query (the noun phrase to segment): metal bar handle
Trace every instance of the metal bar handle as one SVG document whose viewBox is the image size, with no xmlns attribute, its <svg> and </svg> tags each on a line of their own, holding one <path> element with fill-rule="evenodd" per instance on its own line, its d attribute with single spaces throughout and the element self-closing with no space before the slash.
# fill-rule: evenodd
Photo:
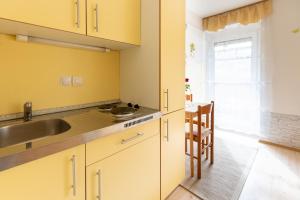
<svg viewBox="0 0 300 200">
<path fill-rule="evenodd" d="M 100 200 L 101 200 L 101 170 L 98 170 L 96 174 L 97 174 L 98 180 L 98 192 L 97 199 Z"/>
<path fill-rule="evenodd" d="M 168 119 L 164 121 L 164 123 L 166 126 L 166 135 L 164 137 L 168 143 L 169 139 L 169 120 Z"/>
<path fill-rule="evenodd" d="M 144 133 L 137 133 L 136 135 L 130 138 L 126 139 L 122 139 L 121 144 L 125 144 L 138 138 L 144 135 Z"/>
<path fill-rule="evenodd" d="M 76 157 L 77 156 L 73 155 L 71 160 L 72 162 L 72 170 L 73 182 L 72 186 L 73 192 L 73 196 L 76 196 L 76 191 L 77 193 L 76 188 L 76 180 L 77 182 L 76 177 Z"/>
<path fill-rule="evenodd" d="M 166 108 L 168 112 L 169 106 L 169 90 L 168 89 L 164 91 L 164 93 L 166 96 L 166 106 L 164 106 L 165 110 Z M 164 102 L 165 102 L 165 101 L 164 100 Z"/>
<path fill-rule="evenodd" d="M 75 24 L 77 25 L 77 28 L 80 28 L 80 0 L 76 0 L 75 3 L 77 10 L 76 16 L 76 20 Z"/>
<path fill-rule="evenodd" d="M 95 12 L 95 27 L 94 27 L 97 33 L 99 31 L 98 18 L 98 5 L 97 3 L 94 10 Z"/>
</svg>

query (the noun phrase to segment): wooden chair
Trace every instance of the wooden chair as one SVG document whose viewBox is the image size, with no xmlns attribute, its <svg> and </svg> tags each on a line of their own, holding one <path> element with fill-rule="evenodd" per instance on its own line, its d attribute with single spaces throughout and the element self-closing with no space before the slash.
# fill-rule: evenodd
<svg viewBox="0 0 300 200">
<path fill-rule="evenodd" d="M 194 102 L 193 101 L 193 94 L 186 94 L 185 97 L 186 101 Z M 196 116 L 193 121 L 194 125 L 195 124 L 199 123 L 196 121 L 198 121 Z M 187 123 L 190 121 L 186 119 L 186 123 Z M 205 122 L 203 122 L 203 126 L 205 126 Z"/>
<path fill-rule="evenodd" d="M 185 100 L 188 101 L 193 102 L 193 95 L 191 94 L 185 94 Z M 189 120 L 187 119 L 184 120 L 186 121 L 184 122 L 189 123 Z"/>
<path fill-rule="evenodd" d="M 205 151 L 206 156 L 206 160 L 208 159 L 209 155 L 209 149 L 210 151 L 210 163 L 213 164 L 214 162 L 214 103 L 212 100 L 211 104 L 208 104 L 204 106 L 198 106 L 198 118 L 197 125 L 194 125 L 193 132 L 193 141 L 197 143 L 198 144 L 197 151 L 197 156 L 193 158 L 197 159 L 197 176 L 199 180 L 201 177 L 201 158 Z M 185 142 L 187 147 L 187 141 L 190 137 L 190 132 L 188 129 L 186 132 Z M 204 115 L 206 119 L 205 125 L 203 125 L 202 118 Z"/>
</svg>

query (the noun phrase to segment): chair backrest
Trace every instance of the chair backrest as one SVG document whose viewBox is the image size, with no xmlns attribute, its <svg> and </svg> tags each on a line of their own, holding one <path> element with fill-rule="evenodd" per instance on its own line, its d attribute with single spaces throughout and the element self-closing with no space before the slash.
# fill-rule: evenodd
<svg viewBox="0 0 300 200">
<path fill-rule="evenodd" d="M 193 95 L 191 94 L 186 94 L 185 97 L 186 97 L 186 101 L 191 101 L 192 103 L 193 99 Z"/>
<path fill-rule="evenodd" d="M 203 127 L 199 125 L 203 124 L 202 123 L 202 117 L 204 114 L 206 119 L 205 126 L 207 128 L 211 128 L 213 131 L 214 127 L 214 101 L 211 101 L 211 103 L 204 106 L 199 105 L 198 108 L 198 123 L 199 127 Z"/>
</svg>

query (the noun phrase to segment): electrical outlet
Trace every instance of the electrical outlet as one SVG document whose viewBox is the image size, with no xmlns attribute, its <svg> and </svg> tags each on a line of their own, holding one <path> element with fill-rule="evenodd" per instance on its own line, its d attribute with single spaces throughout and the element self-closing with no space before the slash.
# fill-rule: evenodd
<svg viewBox="0 0 300 200">
<path fill-rule="evenodd" d="M 73 76 L 72 79 L 72 86 L 74 87 L 78 87 L 83 86 L 83 78 L 78 76 Z"/>
<path fill-rule="evenodd" d="M 67 87 L 72 85 L 72 77 L 70 76 L 62 76 L 60 79 L 60 85 L 64 87 Z"/>
</svg>

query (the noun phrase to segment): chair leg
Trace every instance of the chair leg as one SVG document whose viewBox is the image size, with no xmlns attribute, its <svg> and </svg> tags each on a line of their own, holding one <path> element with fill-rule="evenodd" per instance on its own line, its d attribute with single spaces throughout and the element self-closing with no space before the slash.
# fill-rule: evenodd
<svg viewBox="0 0 300 200">
<path fill-rule="evenodd" d="M 187 138 L 185 138 L 185 153 L 187 153 Z"/>
<path fill-rule="evenodd" d="M 197 154 L 198 154 L 197 165 L 197 175 L 198 179 L 201 179 L 201 164 L 202 148 L 202 141 L 201 139 L 198 143 Z"/>
<path fill-rule="evenodd" d="M 206 156 L 206 160 L 208 160 L 209 152 L 209 148 L 208 146 L 205 150 Z M 209 137 L 206 137 L 206 144 L 209 144 Z"/>
<path fill-rule="evenodd" d="M 202 140 L 202 146 L 201 144 L 202 148 L 203 150 L 205 146 L 204 145 L 204 140 Z M 204 151 L 202 151 L 203 156 L 204 155 Z"/>
<path fill-rule="evenodd" d="M 214 162 L 214 133 L 212 133 L 211 138 L 211 143 L 210 150 L 211 148 L 210 152 L 210 156 L 211 158 L 210 163 L 213 164 Z"/>
</svg>

